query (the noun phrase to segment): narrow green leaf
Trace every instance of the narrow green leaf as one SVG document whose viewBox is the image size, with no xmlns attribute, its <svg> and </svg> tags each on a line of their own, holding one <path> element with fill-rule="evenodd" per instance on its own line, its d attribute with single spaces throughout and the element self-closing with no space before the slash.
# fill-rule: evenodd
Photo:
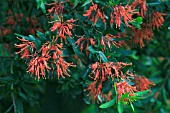
<svg viewBox="0 0 170 113">
<path fill-rule="evenodd" d="M 103 62 L 108 62 L 108 60 L 106 56 L 105 56 L 103 52 L 99 51 L 100 58 L 101 58 Z"/>
<path fill-rule="evenodd" d="M 13 106 L 13 103 L 12 105 L 3 113 L 8 113 L 12 110 Z"/>
<path fill-rule="evenodd" d="M 36 40 L 32 37 L 22 35 L 15 33 L 15 35 L 23 38 L 29 41 L 33 41 Z"/>
<path fill-rule="evenodd" d="M 89 46 L 88 49 L 92 54 L 95 54 L 97 51 L 93 48 L 91 47 L 93 46 Z"/>
<path fill-rule="evenodd" d="M 134 109 L 135 110 L 133 105 L 131 101 L 130 100 L 130 105 L 134 113 Z"/>
<path fill-rule="evenodd" d="M 123 107 L 120 101 L 119 100 L 117 105 L 118 111 L 119 113 L 123 113 Z"/>
<path fill-rule="evenodd" d="M 114 96 L 114 98 L 108 102 L 105 103 L 99 106 L 101 108 L 106 108 L 110 107 L 115 104 L 116 100 L 116 96 Z"/>
<path fill-rule="evenodd" d="M 140 92 L 136 92 L 135 95 L 138 96 L 142 96 L 148 93 L 149 91 L 150 93 L 150 88 L 149 90 L 145 90 Z"/>
<path fill-rule="evenodd" d="M 86 0 L 86 2 L 80 7 L 83 7 L 92 2 L 90 0 Z"/>
<path fill-rule="evenodd" d="M 38 37 L 39 35 L 41 41 L 42 38 L 43 41 L 47 41 L 47 39 L 45 35 L 39 31 L 37 29 L 37 33 L 36 33 Z"/>
<path fill-rule="evenodd" d="M 45 12 L 46 14 L 46 9 L 44 3 L 42 1 L 40 7 L 44 14 Z"/>
</svg>

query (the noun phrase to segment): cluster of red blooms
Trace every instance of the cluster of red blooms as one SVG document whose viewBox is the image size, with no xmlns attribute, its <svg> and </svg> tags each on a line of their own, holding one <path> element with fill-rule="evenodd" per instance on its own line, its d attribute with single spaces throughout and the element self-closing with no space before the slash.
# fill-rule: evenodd
<svg viewBox="0 0 170 113">
<path fill-rule="evenodd" d="M 138 6 L 139 7 L 139 11 L 140 17 L 141 15 L 144 19 L 145 15 L 145 14 L 147 10 L 146 0 L 136 0 L 130 5 L 134 8 Z"/>
<path fill-rule="evenodd" d="M 135 44 L 139 44 L 139 45 L 141 48 L 144 47 L 144 41 L 146 40 L 147 41 L 152 40 L 153 35 L 154 37 L 153 30 L 152 29 L 148 27 L 144 22 L 141 26 L 143 27 L 141 29 L 131 28 L 133 34 L 133 38 L 132 36 L 131 42 Z"/>
<path fill-rule="evenodd" d="M 58 34 L 60 38 L 66 39 L 66 35 L 65 37 L 66 33 L 69 37 L 72 36 L 72 32 L 70 31 L 73 29 L 73 25 L 75 24 L 73 24 L 75 20 L 71 19 L 69 20 L 68 20 L 62 23 L 61 21 L 55 21 L 52 27 L 51 26 L 51 31 L 54 32 L 56 30 L 58 30 Z"/>
<path fill-rule="evenodd" d="M 117 27 L 120 28 L 122 18 L 124 22 L 129 28 L 131 25 L 129 25 L 129 22 L 133 20 L 132 16 L 134 13 L 138 13 L 134 11 L 136 10 L 134 9 L 132 9 L 132 7 L 128 5 L 124 6 L 126 7 L 119 5 L 121 6 L 117 6 L 113 7 L 113 11 L 110 15 L 110 24 L 115 23 L 116 25 L 116 29 Z"/>
<path fill-rule="evenodd" d="M 48 14 L 46 15 L 54 15 L 54 14 L 58 15 L 63 13 L 64 7 L 63 5 L 62 7 L 62 2 L 59 2 L 58 5 L 55 1 L 54 3 L 46 4 L 51 6 L 52 4 L 52 7 L 46 11 L 48 11 Z M 50 17 L 53 18 L 53 16 Z"/>
<path fill-rule="evenodd" d="M 82 37 L 78 39 L 75 43 L 76 44 L 79 46 L 80 46 L 80 51 L 83 52 L 81 51 L 85 50 L 87 55 L 89 53 L 88 49 L 89 45 L 93 45 L 91 46 L 95 45 L 95 42 L 93 38 L 85 38 L 83 35 Z"/>
<path fill-rule="evenodd" d="M 157 11 L 153 11 L 151 15 L 151 20 L 150 27 L 154 29 L 157 28 L 158 28 L 163 25 L 164 20 L 163 16 L 164 16 L 167 14 L 156 12 Z"/>
<path fill-rule="evenodd" d="M 126 44 L 125 43 L 124 41 L 117 41 L 116 43 L 115 38 L 120 38 L 120 35 L 115 36 L 117 35 L 115 35 L 107 34 L 101 38 L 100 42 L 101 44 L 104 48 L 105 51 L 106 47 L 106 44 L 110 50 L 111 46 L 112 48 L 111 44 L 112 44 L 116 47 L 119 47 Z"/>
<path fill-rule="evenodd" d="M 71 66 L 76 66 L 72 64 L 74 63 L 69 63 L 65 61 L 64 60 L 62 54 L 63 54 L 62 49 L 63 46 L 61 42 L 61 44 L 55 44 L 56 42 L 56 40 L 54 40 L 50 43 L 51 42 L 47 42 L 41 46 L 40 50 L 36 50 L 34 43 L 24 39 L 19 39 L 24 43 L 19 45 L 15 44 L 16 47 L 22 50 L 18 51 L 20 52 L 16 52 L 16 54 L 22 53 L 21 58 L 23 58 L 30 59 L 28 68 L 27 72 L 28 72 L 35 75 L 38 80 L 41 78 L 46 78 L 45 74 L 47 74 L 45 73 L 50 71 L 48 70 L 55 70 L 56 67 L 56 75 L 60 80 L 60 77 L 65 78 L 64 75 L 70 76 L 68 72 L 69 72 L 69 69 L 67 69 Z M 48 66 L 48 62 L 50 62 L 51 67 Z M 32 49 L 32 53 L 31 55 L 30 48 Z M 41 52 L 41 56 L 40 54 Z"/>
<path fill-rule="evenodd" d="M 90 6 L 89 10 L 87 10 L 85 14 L 82 15 L 89 18 L 87 19 L 91 19 L 89 20 L 94 23 L 95 26 L 99 18 L 101 18 L 103 23 L 107 22 L 106 21 L 106 18 L 104 14 L 105 13 L 102 13 L 98 7 L 98 5 L 93 3 L 92 1 L 92 6 Z M 94 12 L 94 14 L 91 13 Z"/>
<path fill-rule="evenodd" d="M 126 66 L 130 65 L 132 64 L 129 64 L 121 62 L 109 62 L 103 63 L 97 62 L 91 65 L 92 71 L 89 76 L 93 79 L 93 82 L 89 84 L 87 89 L 84 91 L 88 90 L 89 91 L 88 96 L 90 96 L 93 102 L 96 101 L 98 101 L 98 96 L 105 97 L 101 99 L 105 100 L 103 101 L 107 101 L 109 100 L 111 95 L 110 92 L 107 94 L 103 94 L 102 92 L 103 82 L 107 82 L 109 77 L 110 78 L 114 81 L 114 79 L 118 79 L 118 80 L 122 78 L 124 75 L 121 69 Z"/>
<path fill-rule="evenodd" d="M 141 76 L 137 76 L 133 74 L 129 73 L 129 71 L 125 74 L 123 73 L 122 68 L 125 68 L 123 67 L 128 66 L 132 64 L 129 64 L 121 62 L 113 62 L 101 63 L 97 62 L 91 65 L 92 71 L 89 77 L 93 79 L 93 82 L 89 84 L 87 89 L 85 91 L 89 90 L 88 96 L 90 96 L 92 100 L 92 102 L 99 101 L 100 99 L 101 102 L 101 97 L 99 100 L 99 97 L 97 96 L 104 97 L 102 98 L 104 101 L 108 101 L 109 100 L 111 95 L 110 92 L 110 90 L 107 94 L 103 94 L 102 91 L 103 84 L 104 82 L 108 82 L 109 78 L 113 81 L 115 81 L 115 79 L 120 82 L 114 82 L 116 83 L 116 87 L 117 93 L 118 94 L 117 99 L 120 100 L 123 94 L 129 93 L 129 96 L 134 96 L 134 93 L 140 91 L 146 90 L 150 88 L 150 86 L 153 86 L 154 84 L 154 83 L 150 81 L 146 78 Z M 134 85 L 130 85 L 127 81 L 130 81 L 134 83 Z M 129 100 L 127 99 L 123 100 L 125 101 Z M 132 79 L 133 77 L 133 80 L 130 79 Z M 130 75 L 130 78 L 129 77 Z"/>
</svg>

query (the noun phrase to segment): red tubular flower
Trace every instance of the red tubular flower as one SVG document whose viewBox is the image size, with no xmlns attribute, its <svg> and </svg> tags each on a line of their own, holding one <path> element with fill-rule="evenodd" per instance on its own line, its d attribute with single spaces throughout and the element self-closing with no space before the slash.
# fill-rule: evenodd
<svg viewBox="0 0 170 113">
<path fill-rule="evenodd" d="M 105 17 L 104 13 L 101 12 L 97 5 L 97 4 L 92 3 L 92 6 L 90 6 L 89 10 L 87 10 L 85 14 L 82 15 L 89 18 L 87 19 L 91 19 L 89 20 L 94 23 L 95 26 L 99 18 L 101 18 L 103 23 L 107 22 L 106 21 L 105 19 L 107 18 Z M 94 16 L 93 14 L 92 16 L 92 12 L 95 12 Z"/>
<path fill-rule="evenodd" d="M 105 51 L 106 45 L 110 48 L 109 49 L 111 48 L 111 44 L 112 44 L 116 47 L 119 47 L 126 44 L 125 43 L 124 41 L 120 41 L 116 42 L 115 39 L 116 38 L 120 38 L 120 36 L 115 36 L 110 34 L 106 34 L 105 36 L 101 38 L 100 42 L 101 44 L 104 48 Z"/>
<path fill-rule="evenodd" d="M 145 15 L 146 11 L 147 11 L 146 0 L 135 0 L 131 5 L 134 10 L 136 7 L 139 7 L 139 13 L 144 19 Z"/>
<path fill-rule="evenodd" d="M 122 94 L 129 93 L 129 96 L 134 96 L 134 92 L 137 91 L 135 86 L 132 86 L 130 85 L 125 81 L 117 83 L 116 84 L 116 88 L 118 95 L 117 99 L 118 98 L 119 101 L 122 96 Z"/>
<path fill-rule="evenodd" d="M 31 59 L 29 63 L 28 69 L 27 73 L 28 72 L 35 75 L 35 77 L 36 75 L 39 81 L 40 77 L 45 78 L 46 78 L 45 75 L 45 71 L 47 71 L 51 69 L 47 64 L 47 60 L 48 61 L 50 57 L 37 57 L 39 56 L 36 57 Z"/>
<path fill-rule="evenodd" d="M 46 15 L 52 15 L 50 14 L 54 15 L 54 14 L 58 15 L 63 13 L 64 6 L 62 6 L 62 2 L 58 3 L 54 2 L 55 3 L 46 4 L 52 6 L 51 8 L 47 10 L 48 14 Z M 53 18 L 53 16 L 50 17 Z"/>
<path fill-rule="evenodd" d="M 140 29 L 132 28 L 132 32 L 134 33 L 132 39 L 130 40 L 136 44 L 139 44 L 141 48 L 144 47 L 144 41 L 148 41 L 152 40 L 153 35 L 154 36 L 153 32 L 151 28 L 147 27 L 145 23 L 144 22 L 141 26 L 143 27 Z"/>
<path fill-rule="evenodd" d="M 21 56 L 21 58 L 28 58 L 30 54 L 30 52 L 28 48 L 30 47 L 32 50 L 36 48 L 33 42 L 29 42 L 29 41 L 24 39 L 24 38 L 21 39 L 17 38 L 23 42 L 22 44 L 17 44 L 19 45 L 15 44 L 14 44 L 16 48 L 20 48 L 21 50 L 18 52 L 15 53 L 18 54 L 22 52 L 23 52 Z"/>
<path fill-rule="evenodd" d="M 79 46 L 80 46 L 80 51 L 82 52 L 84 49 L 86 52 L 87 55 L 89 53 L 88 48 L 91 44 L 92 46 L 96 43 L 95 42 L 93 38 L 85 38 L 83 35 L 82 37 L 78 39 L 75 43 L 76 44 Z"/>
<path fill-rule="evenodd" d="M 75 20 L 71 19 L 69 20 L 68 20 L 63 23 L 59 21 L 56 21 L 52 27 L 51 26 L 51 31 L 54 32 L 56 30 L 58 30 L 58 33 L 59 37 L 66 39 L 66 38 L 65 34 L 69 36 L 69 37 L 72 36 L 71 30 L 73 29 L 73 25 L 75 24 L 73 24 Z"/>
<path fill-rule="evenodd" d="M 136 86 L 137 90 L 141 91 L 149 89 L 150 87 L 155 85 L 155 84 L 143 76 L 135 76 L 134 79 L 134 85 Z"/>
<path fill-rule="evenodd" d="M 156 29 L 154 28 L 158 28 L 163 25 L 164 20 L 163 15 L 167 15 L 165 14 L 161 13 L 154 11 L 153 10 L 151 17 L 151 23 L 150 24 L 151 28 Z"/>
<path fill-rule="evenodd" d="M 69 63 L 65 61 L 64 61 L 62 57 L 59 57 L 56 62 L 55 60 L 54 63 L 56 67 L 56 73 L 58 77 L 59 80 L 61 78 L 59 77 L 65 78 L 64 74 L 65 75 L 69 76 L 71 75 L 67 72 L 71 71 L 67 68 L 71 66 L 75 67 L 76 66 L 72 64 L 74 63 Z"/>
<path fill-rule="evenodd" d="M 134 13 L 138 13 L 134 11 L 136 10 L 132 9 L 132 7 L 128 5 L 124 6 L 126 7 L 119 5 L 121 6 L 117 6 L 113 7 L 113 11 L 110 15 L 110 22 L 111 26 L 113 22 L 114 23 L 116 24 L 116 29 L 117 27 L 120 28 L 121 23 L 121 19 L 123 19 L 124 23 L 129 27 L 131 27 L 128 22 L 133 20 L 132 16 Z"/>
</svg>

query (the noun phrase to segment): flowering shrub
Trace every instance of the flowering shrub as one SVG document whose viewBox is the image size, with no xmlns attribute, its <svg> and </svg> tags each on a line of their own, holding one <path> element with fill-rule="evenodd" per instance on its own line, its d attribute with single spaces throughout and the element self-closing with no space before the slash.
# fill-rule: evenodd
<svg viewBox="0 0 170 113">
<path fill-rule="evenodd" d="M 26 74 L 27 80 L 30 79 L 28 75 L 34 78 L 37 84 L 40 82 L 47 82 L 41 79 L 57 79 L 57 83 L 62 83 L 61 87 L 68 83 L 74 90 L 74 87 L 79 87 L 81 94 L 83 94 L 84 99 L 87 103 L 94 104 L 100 108 L 105 108 L 110 109 L 111 106 L 117 106 L 117 112 L 122 113 L 123 111 L 123 107 L 130 106 L 134 112 L 136 105 L 135 103 L 150 96 L 154 96 L 150 88 L 156 84 L 151 80 L 146 77 L 147 73 L 142 73 L 136 69 L 138 64 L 135 64 L 137 55 L 135 53 L 131 53 L 134 47 L 140 47 L 139 51 L 149 44 L 153 39 L 155 31 L 160 29 L 164 22 L 167 14 L 160 11 L 147 4 L 146 0 L 121 1 L 121 0 L 100 1 L 96 0 L 61 0 L 57 1 L 45 0 L 36 0 L 38 9 L 30 8 L 28 15 L 31 15 L 31 10 L 35 11 L 33 16 L 28 16 L 24 14 L 24 12 L 16 14 L 9 9 L 6 14 L 6 19 L 4 25 L 0 27 L 1 31 L 0 36 L 3 36 L 14 33 L 18 40 L 13 43 L 16 49 L 15 56 L 23 61 L 26 66 L 23 70 L 28 73 Z M 14 104 L 14 112 L 17 113 L 19 108 L 16 108 L 15 102 L 15 93 L 11 94 Z M 41 15 L 43 16 L 38 18 L 37 15 Z M 16 27 L 21 30 L 16 31 Z M 62 88 L 57 90 L 62 92 Z M 24 98 L 23 94 L 18 94 Z M 37 9 L 40 13 L 36 14 Z M 78 82 L 72 85 L 74 81 Z M 24 24 L 26 27 L 22 28 Z M 11 88 L 13 89 L 13 82 Z M 23 90 L 27 92 L 24 87 Z M 18 78 L 21 79 L 20 75 Z"/>
</svg>

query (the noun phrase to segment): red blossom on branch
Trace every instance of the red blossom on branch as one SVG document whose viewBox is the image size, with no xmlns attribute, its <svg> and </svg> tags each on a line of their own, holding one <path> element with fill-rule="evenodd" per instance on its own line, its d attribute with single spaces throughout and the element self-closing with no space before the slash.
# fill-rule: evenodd
<svg viewBox="0 0 170 113">
<path fill-rule="evenodd" d="M 134 85 L 136 86 L 137 90 L 141 91 L 149 89 L 150 87 L 155 85 L 155 84 L 143 76 L 135 76 L 134 79 Z"/>
<path fill-rule="evenodd" d="M 101 12 L 97 5 L 98 4 L 94 4 L 92 1 L 92 7 L 91 5 L 88 11 L 87 9 L 85 14 L 82 15 L 89 18 L 87 19 L 91 19 L 89 20 L 94 23 L 95 26 L 99 18 L 101 18 L 103 23 L 107 22 L 106 21 L 106 15 L 105 17 L 104 13 Z M 94 14 L 91 13 L 94 12 Z"/>
<path fill-rule="evenodd" d="M 132 9 L 132 7 L 128 5 L 124 6 L 126 7 L 119 5 L 121 6 L 116 5 L 118 6 L 113 7 L 113 10 L 110 15 L 110 22 L 111 26 L 113 22 L 114 23 L 116 24 L 116 29 L 117 27 L 120 28 L 121 22 L 123 20 L 125 24 L 129 27 L 131 27 L 128 22 L 133 21 L 132 15 L 136 13 L 134 9 Z"/>
<path fill-rule="evenodd" d="M 89 53 L 88 48 L 91 44 L 92 46 L 95 45 L 95 42 L 93 38 L 85 38 L 83 35 L 82 37 L 78 39 L 75 43 L 76 44 L 79 46 L 80 46 L 80 51 L 82 52 L 84 49 L 86 52 L 87 55 Z"/>
<path fill-rule="evenodd" d="M 17 51 L 16 54 L 22 53 L 21 56 L 21 58 L 28 58 L 30 54 L 29 48 L 30 46 L 30 49 L 34 50 L 36 48 L 33 42 L 31 42 L 23 38 L 21 39 L 17 38 L 23 42 L 22 44 L 17 44 L 19 45 L 15 44 L 14 44 L 16 48 L 20 48 L 21 49 L 18 53 Z"/>
<path fill-rule="evenodd" d="M 126 81 L 121 81 L 123 82 L 116 83 L 116 88 L 118 96 L 119 97 L 117 97 L 119 101 L 120 99 L 121 98 L 123 94 L 129 93 L 129 96 L 134 96 L 134 92 L 136 92 L 137 91 L 135 86 L 133 86 L 129 85 Z M 126 100 L 126 99 L 125 98 L 125 100 Z"/>
<path fill-rule="evenodd" d="M 69 20 L 68 20 L 62 23 L 63 22 L 59 21 L 54 22 L 53 26 L 51 27 L 51 31 L 54 32 L 56 30 L 58 30 L 58 34 L 60 38 L 66 39 L 66 36 L 64 35 L 68 35 L 70 38 L 72 35 L 71 31 L 73 28 L 73 24 L 74 26 L 73 22 L 74 24 L 75 20 L 71 19 Z"/>
</svg>

